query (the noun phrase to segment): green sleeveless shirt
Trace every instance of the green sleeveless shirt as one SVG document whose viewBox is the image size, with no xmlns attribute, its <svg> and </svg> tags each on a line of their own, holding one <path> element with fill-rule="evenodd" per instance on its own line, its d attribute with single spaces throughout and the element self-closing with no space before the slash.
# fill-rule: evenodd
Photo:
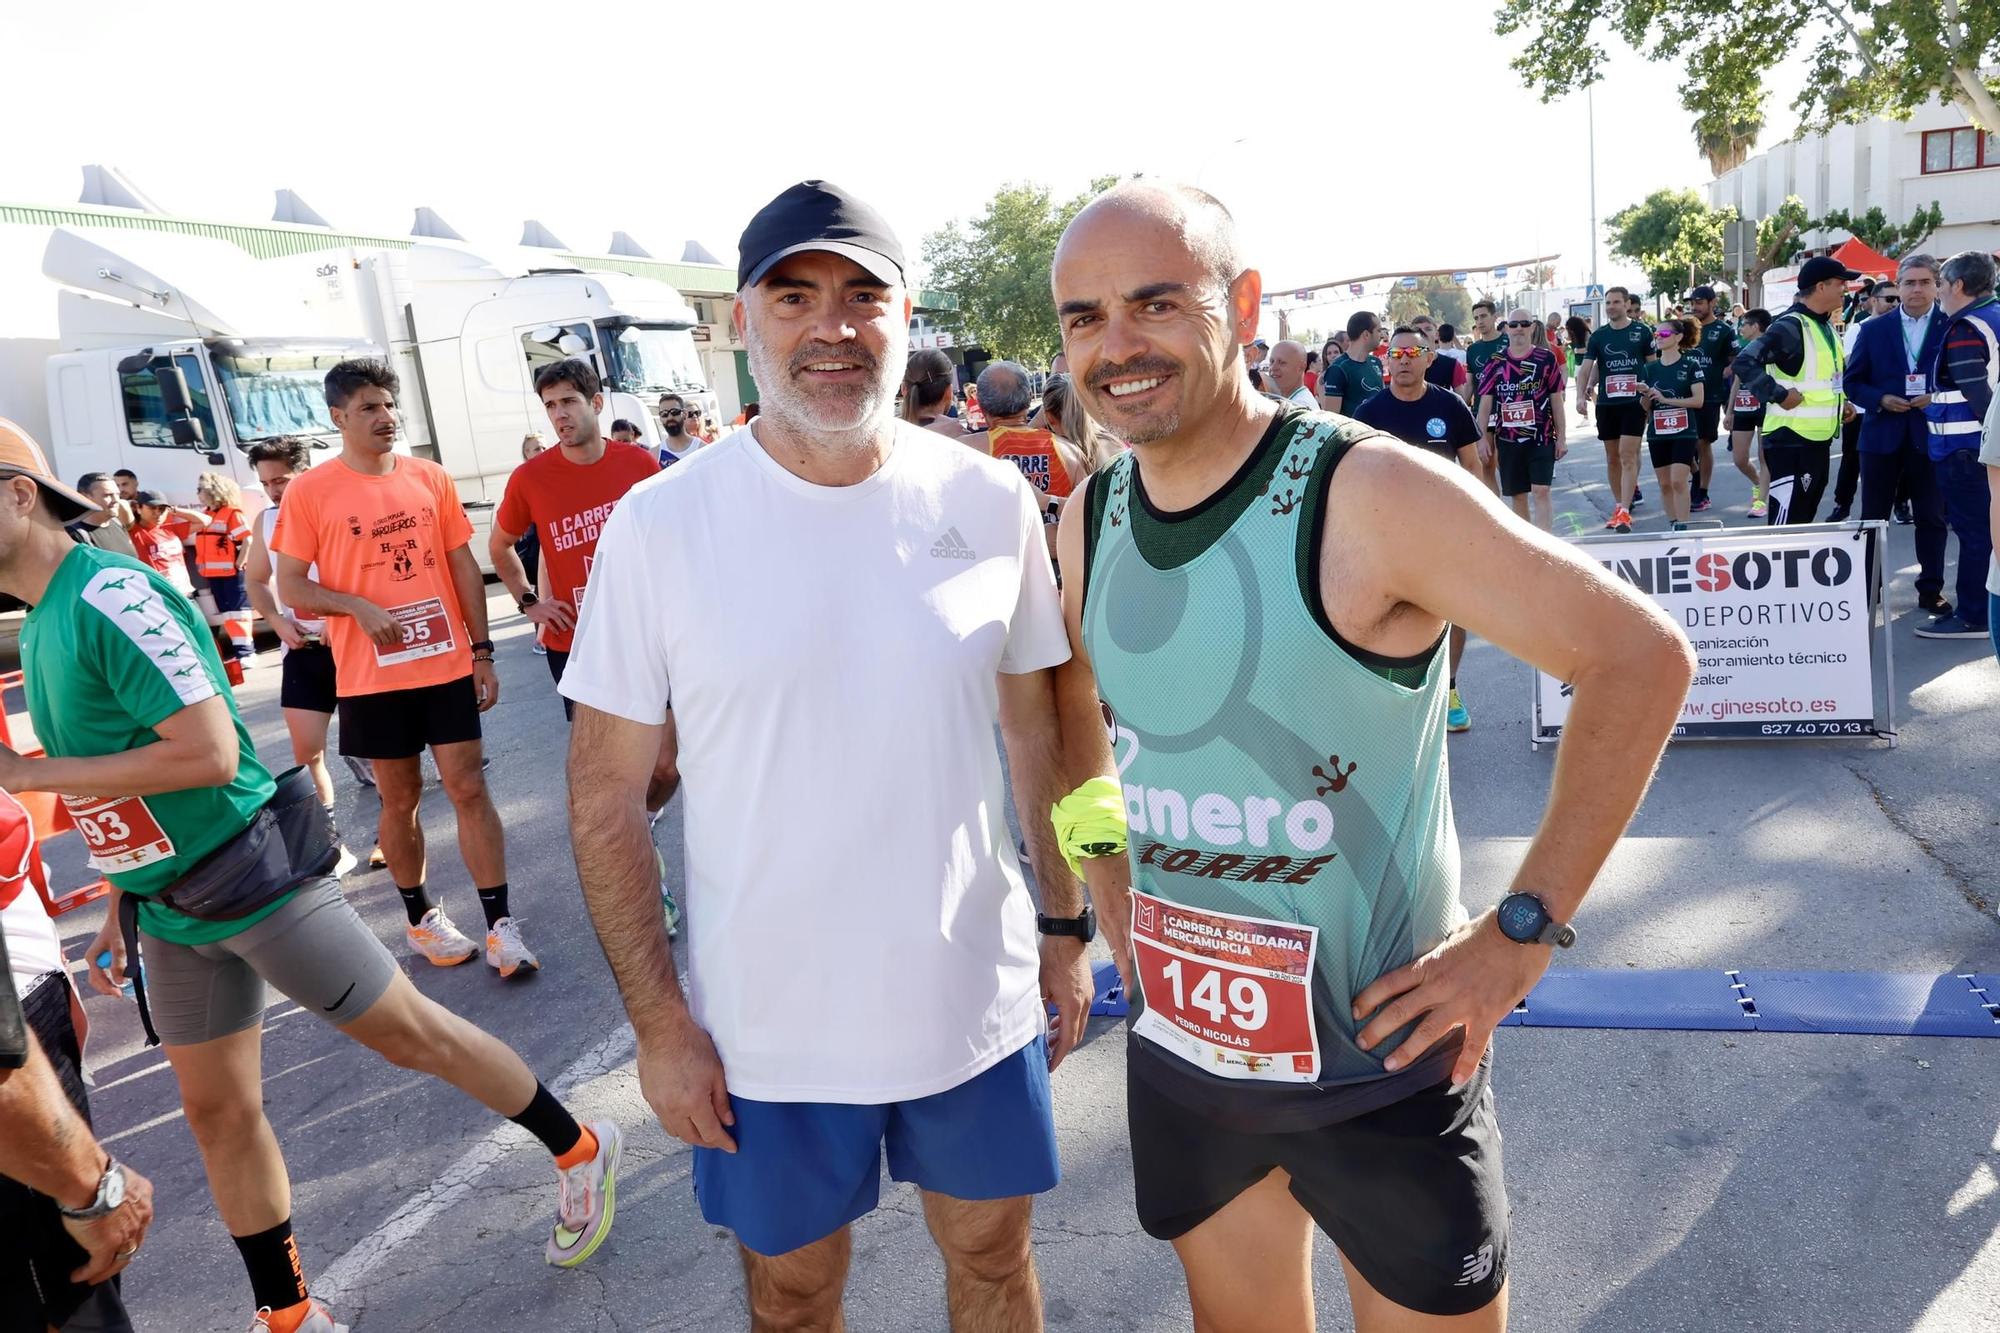
<svg viewBox="0 0 2000 1333">
<path fill-rule="evenodd" d="M 1352 1000 L 1368 983 L 1437 945 L 1466 915 L 1458 896 L 1459 861 L 1445 764 L 1446 656 L 1436 645 L 1417 660 L 1385 659 L 1342 641 L 1319 602 L 1318 583 L 1325 498 L 1339 462 L 1354 442 L 1380 433 L 1323 411 L 1281 414 L 1234 479 L 1187 512 L 1162 513 L 1147 500 L 1136 456 L 1129 452 L 1090 481 L 1082 628 L 1108 718 L 1127 809 L 1135 889 L 1174 905 L 1318 928 L 1309 992 L 1319 1068 L 1313 1081 L 1253 1081 L 1219 1076 L 1140 1034 L 1132 1038 L 1132 1068 L 1179 1101 L 1249 1127 L 1275 1130 L 1333 1123 L 1440 1081 L 1452 1051 L 1441 1050 L 1392 1076 L 1381 1065 L 1408 1030 L 1367 1053 L 1356 1047 Z"/>
</svg>

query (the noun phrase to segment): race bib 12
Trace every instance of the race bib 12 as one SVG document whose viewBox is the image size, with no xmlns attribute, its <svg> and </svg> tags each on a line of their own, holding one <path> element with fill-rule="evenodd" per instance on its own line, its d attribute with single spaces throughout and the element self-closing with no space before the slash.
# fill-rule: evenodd
<svg viewBox="0 0 2000 1333">
<path fill-rule="evenodd" d="M 1636 397 L 1638 378 L 1636 374 L 1628 373 L 1606 375 L 1604 383 L 1607 399 L 1617 399 Z"/>
</svg>

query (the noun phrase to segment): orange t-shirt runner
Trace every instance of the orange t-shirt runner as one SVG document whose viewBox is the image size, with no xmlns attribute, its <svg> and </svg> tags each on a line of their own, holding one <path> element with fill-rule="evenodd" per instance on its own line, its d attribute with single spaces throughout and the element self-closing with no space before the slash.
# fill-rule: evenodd
<svg viewBox="0 0 2000 1333">
<path fill-rule="evenodd" d="M 662 470 L 649 449 L 607 440 L 603 456 L 594 464 L 578 464 L 565 457 L 561 447 L 547 449 L 511 472 L 496 518 L 502 530 L 521 535 L 534 526 L 548 576 L 542 594 L 568 602 L 580 615 L 587 580 L 602 527 L 618 501 L 635 485 Z M 569 652 L 574 631 L 545 626 L 539 631 L 542 644 L 553 651 Z"/>
<path fill-rule="evenodd" d="M 369 600 L 398 621 L 404 634 L 400 643 L 383 648 L 370 639 L 350 616 L 328 617 L 339 696 L 346 697 L 419 688 L 453 681 L 471 674 L 471 651 L 461 607 L 445 556 L 468 543 L 473 531 L 448 473 L 435 462 L 397 454 L 395 468 L 385 476 L 363 475 L 336 458 L 314 467 L 290 483 L 272 537 L 272 550 L 318 566 L 318 582 L 329 590 Z"/>
<path fill-rule="evenodd" d="M 1052 433 L 1046 430 L 1015 427 L 994 427 L 987 433 L 991 456 L 1013 462 L 1036 488 L 1052 498 L 1066 498 L 1072 493 L 1073 483 L 1054 445 Z"/>
</svg>

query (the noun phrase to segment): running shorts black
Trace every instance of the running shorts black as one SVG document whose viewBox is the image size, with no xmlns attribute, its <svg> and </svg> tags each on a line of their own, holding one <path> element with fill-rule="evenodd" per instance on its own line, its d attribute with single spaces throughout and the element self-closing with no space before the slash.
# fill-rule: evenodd
<svg viewBox="0 0 2000 1333">
<path fill-rule="evenodd" d="M 344 697 L 338 700 L 340 754 L 365 759 L 402 759 L 416 757 L 427 747 L 479 740 L 481 735 L 477 696 L 471 675 L 448 682 L 410 689 Z"/>
<path fill-rule="evenodd" d="M 570 654 L 568 650 L 558 650 L 551 648 L 546 651 L 546 660 L 553 680 L 559 688 L 566 667 L 567 661 Z M 565 712 L 566 720 L 573 720 L 574 702 L 566 696 L 559 695 Z"/>
<path fill-rule="evenodd" d="M 64 1228 L 54 1201 L 12 1180 L 0 1176 L 0 1260 L 0 1333 L 41 1333 L 76 1322 L 75 1327 L 127 1331 L 132 1327 L 118 1295 L 118 1279 L 91 1288 L 73 1284 L 67 1276 L 86 1261 L 87 1255 Z M 80 1049 L 70 1011 L 70 986 L 60 973 L 48 973 L 34 984 L 22 1002 L 26 1019 L 71 1105 L 88 1121 L 89 1111 L 81 1073 Z"/>
<path fill-rule="evenodd" d="M 1697 442 L 1692 439 L 1669 439 L 1665 440 L 1649 439 L 1648 444 L 1652 464 L 1655 469 L 1662 469 L 1673 464 L 1694 466 L 1697 453 Z"/>
<path fill-rule="evenodd" d="M 1289 1173 L 1291 1193 L 1368 1282 L 1390 1300 L 1428 1315 L 1457 1315 L 1482 1309 L 1498 1294 L 1507 1274 L 1508 1221 L 1499 1133 L 1489 1081 L 1488 1061 L 1467 1087 L 1454 1093 L 1445 1083 L 1328 1127 L 1291 1133 L 1249 1133 L 1226 1129 L 1180 1105 L 1128 1070 L 1127 1095 L 1137 1210 L 1145 1232 L 1168 1242 L 1191 1231 L 1277 1167 Z"/>
<path fill-rule="evenodd" d="M 1707 402 L 1696 411 L 1697 438 L 1700 443 L 1714 443 L 1719 437 L 1723 405 L 1718 397 L 1717 401 Z"/>
<path fill-rule="evenodd" d="M 1548 486 L 1552 484 L 1556 460 L 1554 443 L 1516 442 L 1501 439 L 1497 445 L 1497 450 L 1501 495 L 1509 497 L 1529 493 L 1533 486 Z"/>
<path fill-rule="evenodd" d="M 1761 429 L 1766 411 L 1761 403 L 1757 408 L 1748 410 L 1731 407 L 1729 426 L 1731 432 L 1746 432 Z"/>
<path fill-rule="evenodd" d="M 1640 437 L 1645 433 L 1646 415 L 1644 405 L 1635 398 L 1631 400 L 1607 401 L 1599 400 L 1595 406 L 1595 418 L 1599 441 L 1609 441 L 1625 437 Z"/>
<path fill-rule="evenodd" d="M 332 715 L 337 707 L 335 664 L 332 649 L 322 643 L 286 651 L 282 663 L 281 706 L 288 709 L 298 709 Z"/>
</svg>

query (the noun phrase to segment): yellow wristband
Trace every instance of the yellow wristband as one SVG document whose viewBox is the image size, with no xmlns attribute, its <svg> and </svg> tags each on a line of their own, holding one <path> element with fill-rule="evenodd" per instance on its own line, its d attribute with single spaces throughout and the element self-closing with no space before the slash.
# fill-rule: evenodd
<svg viewBox="0 0 2000 1333">
<path fill-rule="evenodd" d="M 1127 817 L 1122 790 L 1116 780 L 1098 776 L 1087 781 L 1052 807 L 1051 818 L 1060 848 L 1073 873 L 1081 877 L 1081 860 L 1123 853 L 1127 845 Z"/>
</svg>

